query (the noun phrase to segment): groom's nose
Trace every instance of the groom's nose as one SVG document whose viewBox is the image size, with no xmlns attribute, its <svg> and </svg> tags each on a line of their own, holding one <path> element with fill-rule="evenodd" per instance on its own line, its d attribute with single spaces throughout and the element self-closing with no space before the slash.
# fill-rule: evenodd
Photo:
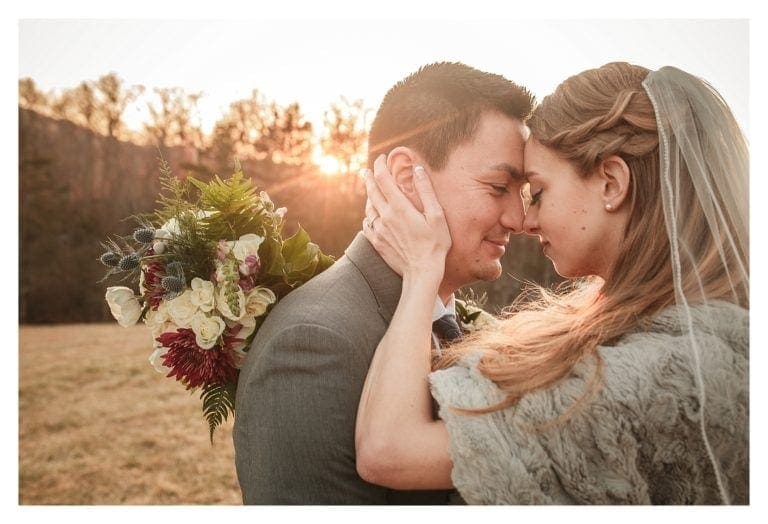
<svg viewBox="0 0 768 524">
<path fill-rule="evenodd" d="M 510 198 L 504 207 L 500 219 L 501 225 L 506 229 L 510 230 L 514 234 L 519 234 L 523 232 L 523 224 L 525 215 L 521 198 Z"/>
</svg>

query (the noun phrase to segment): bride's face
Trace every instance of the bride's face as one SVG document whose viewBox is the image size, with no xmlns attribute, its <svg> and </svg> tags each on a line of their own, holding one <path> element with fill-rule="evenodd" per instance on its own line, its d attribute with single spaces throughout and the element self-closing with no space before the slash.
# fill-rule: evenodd
<svg viewBox="0 0 768 524">
<path fill-rule="evenodd" d="M 529 183 L 530 196 L 524 221 L 524 229 L 527 234 L 538 236 L 542 244 L 544 255 L 551 259 L 558 274 L 567 278 L 596 275 L 606 278 L 616 259 L 615 224 L 610 214 L 606 211 L 599 178 L 595 175 L 587 177 L 581 176 L 571 164 L 558 156 L 550 149 L 530 138 L 526 143 L 524 156 L 525 172 Z"/>
</svg>

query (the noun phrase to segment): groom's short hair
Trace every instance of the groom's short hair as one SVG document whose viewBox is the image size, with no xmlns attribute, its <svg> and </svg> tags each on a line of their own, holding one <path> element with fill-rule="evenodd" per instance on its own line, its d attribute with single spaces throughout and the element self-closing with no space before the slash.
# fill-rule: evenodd
<svg viewBox="0 0 768 524">
<path fill-rule="evenodd" d="M 524 123 L 530 117 L 535 103 L 535 98 L 531 92 L 500 75 L 484 72 L 458 62 L 440 62 L 423 66 L 418 70 L 397 83 L 385 95 L 372 124 L 368 141 L 368 164 L 371 168 L 376 157 L 398 146 L 411 147 L 420 154 L 432 169 L 441 170 L 452 151 L 474 135 L 483 112 L 494 110 Z"/>
</svg>

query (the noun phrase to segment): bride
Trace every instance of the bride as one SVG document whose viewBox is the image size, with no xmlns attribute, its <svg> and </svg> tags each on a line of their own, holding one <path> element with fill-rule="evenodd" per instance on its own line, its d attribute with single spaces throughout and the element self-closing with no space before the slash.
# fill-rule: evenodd
<svg viewBox="0 0 768 524">
<path fill-rule="evenodd" d="M 374 247 L 403 278 L 403 290 L 396 313 L 375 354 L 359 404 L 355 438 L 358 472 L 367 481 L 397 489 L 456 488 L 469 504 L 748 504 L 748 322 L 749 310 L 748 225 L 748 152 L 746 142 L 726 103 L 707 82 L 670 66 L 654 71 L 625 63 L 613 63 L 569 77 L 537 107 L 529 122 L 531 133 L 525 148 L 525 169 L 529 185 L 524 230 L 538 237 L 559 274 L 572 280 L 566 290 L 538 292 L 508 309 L 497 329 L 471 334 L 435 356 L 430 348 L 431 313 L 451 239 L 462 231 L 449 231 L 429 180 L 429 165 L 414 172 L 423 211 L 415 208 L 394 183 L 381 156 L 366 177 L 370 206 L 363 230 Z M 439 404 L 440 421 L 431 417 L 431 395 Z"/>
</svg>

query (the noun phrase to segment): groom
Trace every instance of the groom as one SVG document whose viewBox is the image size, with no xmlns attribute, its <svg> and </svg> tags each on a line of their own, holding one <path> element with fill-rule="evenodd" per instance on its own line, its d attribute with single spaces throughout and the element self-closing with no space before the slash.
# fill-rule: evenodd
<svg viewBox="0 0 768 524">
<path fill-rule="evenodd" d="M 258 332 L 241 370 L 237 392 L 234 437 L 237 473 L 245 504 L 447 504 L 450 491 L 397 491 L 367 483 L 357 475 L 355 460 L 355 416 L 371 358 L 392 317 L 400 295 L 402 283 L 360 232 L 332 267 L 280 300 Z M 371 128 L 369 140 L 369 166 L 379 154 L 387 154 L 387 164 L 401 189 L 418 204 L 412 182 L 413 166 L 425 165 L 444 211 L 453 241 L 432 319 L 437 320 L 454 313 L 454 291 L 479 280 L 494 280 L 502 274 L 500 261 L 510 234 L 522 232 L 523 209 L 519 191 L 523 183 L 524 123 L 532 110 L 533 97 L 527 90 L 498 75 L 486 73 L 459 63 L 437 63 L 425 66 L 393 86 L 383 100 Z"/>
</svg>

